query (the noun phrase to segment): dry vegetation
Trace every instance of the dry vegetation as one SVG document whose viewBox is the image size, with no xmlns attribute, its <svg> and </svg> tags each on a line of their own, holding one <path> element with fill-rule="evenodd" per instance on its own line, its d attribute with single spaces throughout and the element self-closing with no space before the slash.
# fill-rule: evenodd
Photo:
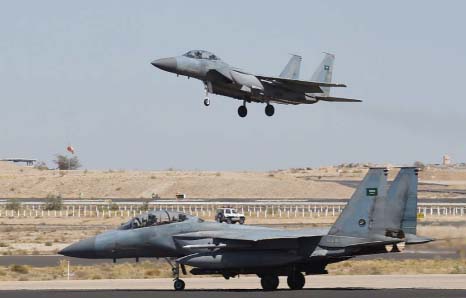
<svg viewBox="0 0 466 298">
<path fill-rule="evenodd" d="M 387 274 L 466 274 L 466 259 L 462 259 L 419 259 L 397 260 L 386 260 L 382 259 L 372 260 L 359 260 L 347 261 L 330 265 L 327 267 L 329 274 L 342 275 L 356 275 L 360 274 L 364 275 Z"/>
<path fill-rule="evenodd" d="M 367 168 L 353 165 L 342 167 L 325 167 L 314 169 L 308 168 L 281 170 L 266 172 L 220 172 L 167 170 L 163 171 L 126 171 L 122 170 L 94 171 L 83 170 L 69 171 L 48 170 L 22 167 L 0 161 L 0 197 L 11 198 L 45 198 L 50 195 L 60 195 L 65 198 L 111 198 L 115 197 L 126 198 L 151 198 L 154 193 L 163 198 L 174 198 L 176 193 L 186 193 L 189 198 L 348 198 L 355 189 L 342 182 L 359 180 L 366 174 Z M 441 193 L 435 193 L 436 197 L 447 196 L 451 197 L 456 194 L 447 191 L 459 189 L 466 189 L 466 169 L 442 169 L 426 168 L 420 175 L 421 181 L 438 183 L 435 185 L 429 185 L 429 188 L 445 190 L 446 195 Z M 431 193 L 423 193 L 422 185 L 420 197 L 433 197 Z M 390 172 L 390 178 L 394 177 L 396 170 Z"/>
<path fill-rule="evenodd" d="M 329 265 L 327 268 L 330 274 L 335 275 L 349 275 L 360 274 L 364 275 L 385 274 L 466 274 L 466 259 L 434 259 L 398 260 L 387 260 L 379 259 L 377 260 L 351 260 Z M 79 280 L 96 279 L 143 279 L 161 277 L 171 277 L 171 268 L 166 264 L 159 261 L 144 261 L 139 263 L 128 263 L 116 264 L 108 263 L 91 266 L 70 266 L 71 279 Z M 67 275 L 67 263 L 64 261 L 56 266 L 50 267 L 33 267 L 21 265 L 13 265 L 9 267 L 0 267 L 0 280 L 6 281 L 17 280 L 45 280 L 66 279 Z"/>
</svg>

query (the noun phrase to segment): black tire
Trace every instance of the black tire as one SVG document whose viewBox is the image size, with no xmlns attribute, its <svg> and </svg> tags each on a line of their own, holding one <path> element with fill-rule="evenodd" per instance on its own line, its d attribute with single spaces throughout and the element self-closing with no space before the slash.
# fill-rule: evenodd
<svg viewBox="0 0 466 298">
<path fill-rule="evenodd" d="M 245 105 L 242 105 L 238 107 L 238 115 L 242 118 L 246 117 L 247 115 L 247 109 Z"/>
<path fill-rule="evenodd" d="M 274 106 L 269 104 L 267 104 L 267 106 L 265 108 L 265 114 L 270 117 L 271 116 L 275 115 L 274 114 Z"/>
<path fill-rule="evenodd" d="M 277 289 L 279 284 L 279 280 L 278 276 L 274 275 L 266 275 L 261 277 L 261 285 L 264 291 L 272 291 Z"/>
<path fill-rule="evenodd" d="M 241 217 L 239 221 L 240 226 L 241 225 L 245 223 L 245 218 L 243 217 Z"/>
<path fill-rule="evenodd" d="M 205 98 L 204 101 L 204 105 L 206 106 L 210 106 L 210 99 L 209 98 Z"/>
<path fill-rule="evenodd" d="M 287 283 L 290 289 L 295 290 L 302 290 L 305 284 L 305 278 L 303 274 L 299 272 L 295 272 L 291 274 L 290 274 L 287 279 Z"/>
<path fill-rule="evenodd" d="M 181 291 L 185 289 L 185 283 L 184 281 L 180 279 L 176 279 L 174 283 L 174 287 L 175 291 Z"/>
<path fill-rule="evenodd" d="M 226 220 L 227 224 L 232 224 L 233 223 L 231 218 L 227 218 Z"/>
</svg>

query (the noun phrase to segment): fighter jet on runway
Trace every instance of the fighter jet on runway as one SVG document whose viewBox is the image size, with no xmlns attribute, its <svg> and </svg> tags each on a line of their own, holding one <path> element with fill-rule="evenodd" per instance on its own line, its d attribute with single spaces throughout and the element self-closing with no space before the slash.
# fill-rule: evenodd
<svg viewBox="0 0 466 298">
<path fill-rule="evenodd" d="M 336 102 L 359 102 L 361 100 L 335 97 L 330 96 L 330 87 L 346 87 L 346 85 L 331 83 L 333 69 L 334 55 L 326 53 L 324 59 L 314 73 L 310 81 L 299 80 L 299 76 L 301 61 L 301 57 L 294 54 L 278 77 L 257 75 L 231 66 L 212 53 L 201 50 L 192 50 L 181 56 L 160 59 L 153 61 L 152 65 L 166 71 L 198 79 L 204 83 L 206 95 L 204 102 L 205 106 L 210 106 L 209 93 L 217 94 L 242 100 L 243 104 L 238 109 L 238 115 L 244 118 L 247 114 L 246 103 L 255 102 L 266 103 L 265 114 L 271 117 L 275 111 L 274 106 L 270 103 L 291 104 L 313 104 L 319 101 Z"/>
<path fill-rule="evenodd" d="M 278 276 L 287 276 L 288 286 L 292 289 L 303 289 L 305 281 L 304 274 L 326 274 L 326 265 L 346 260 L 355 256 L 391 252 L 399 252 L 400 244 L 421 244 L 433 239 L 416 236 L 417 203 L 417 170 L 413 168 L 402 168 L 387 192 L 387 170 L 382 168 L 371 168 L 332 227 L 291 230 L 242 225 L 231 225 L 214 222 L 207 222 L 197 217 L 173 211 L 152 211 L 134 218 L 115 230 L 109 231 L 71 245 L 60 251 L 61 255 L 83 258 L 135 258 L 146 257 L 165 258 L 172 265 L 175 290 L 184 290 L 185 284 L 179 277 L 181 272 L 186 275 L 186 266 L 194 267 L 190 271 L 193 275 L 220 274 L 227 279 L 243 274 L 255 274 L 261 278 L 261 284 L 264 290 L 276 290 L 279 283 Z"/>
</svg>

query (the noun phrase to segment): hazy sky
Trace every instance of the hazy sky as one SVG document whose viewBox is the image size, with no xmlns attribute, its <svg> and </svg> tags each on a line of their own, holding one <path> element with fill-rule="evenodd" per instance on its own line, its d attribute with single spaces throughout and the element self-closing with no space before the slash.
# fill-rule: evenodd
<svg viewBox="0 0 466 298">
<path fill-rule="evenodd" d="M 466 1 L 168 1 L 0 1 L 0 157 L 30 157 L 50 162 L 56 153 L 64 153 L 68 144 L 74 145 L 85 169 L 157 169 L 256 170 L 327 165 L 345 162 L 410 163 L 416 160 L 439 163 L 443 154 L 449 153 L 454 161 L 466 161 L 466 54 L 465 21 Z M 263 104 L 248 104 L 249 115 L 244 119 L 239 118 L 236 111 L 241 102 L 221 96 L 211 96 L 211 107 L 202 104 L 204 93 L 202 83 L 158 70 L 149 64 L 153 59 L 182 54 L 191 49 L 209 49 L 231 65 L 263 74 L 278 75 L 289 58 L 288 52 L 303 55 L 301 78 L 308 79 L 326 51 L 336 54 L 334 81 L 347 84 L 348 88 L 333 91 L 332 95 L 364 99 L 360 104 L 322 103 L 304 106 L 276 105 L 276 115 L 265 117 Z"/>
</svg>

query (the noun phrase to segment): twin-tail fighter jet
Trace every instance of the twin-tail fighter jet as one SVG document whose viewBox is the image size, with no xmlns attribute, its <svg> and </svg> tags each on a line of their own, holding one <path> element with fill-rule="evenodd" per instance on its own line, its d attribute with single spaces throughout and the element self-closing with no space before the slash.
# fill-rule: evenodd
<svg viewBox="0 0 466 298">
<path fill-rule="evenodd" d="M 279 276 L 287 276 L 287 283 L 290 289 L 302 289 L 305 284 L 305 275 L 326 274 L 328 264 L 344 261 L 357 256 L 400 251 L 402 245 L 429 243 L 432 239 L 416 235 L 417 217 L 417 169 L 409 167 L 401 169 L 389 188 L 387 190 L 387 170 L 383 168 L 371 168 L 334 224 L 329 228 L 314 228 L 291 230 L 243 225 L 230 225 L 223 223 L 205 221 L 197 217 L 173 211 L 152 211 L 138 216 L 123 224 L 118 228 L 81 241 L 64 248 L 59 253 L 66 256 L 82 258 L 108 259 L 149 257 L 165 258 L 172 267 L 175 290 L 184 290 L 185 284 L 180 278 L 180 273 L 187 274 L 186 266 L 192 267 L 190 273 L 194 275 L 220 274 L 226 279 L 244 274 L 256 274 L 261 280 L 261 284 L 264 290 L 276 290 L 279 284 Z"/>
<path fill-rule="evenodd" d="M 346 87 L 345 84 L 331 83 L 335 56 L 325 52 L 325 57 L 312 76 L 310 81 L 300 80 L 299 77 L 302 58 L 294 54 L 278 77 L 253 74 L 231 66 L 212 53 L 201 50 L 192 50 L 180 56 L 155 60 L 151 64 L 160 69 L 177 74 L 198 79 L 204 83 L 205 91 L 204 106 L 210 106 L 209 93 L 232 97 L 244 102 L 238 109 L 238 115 L 245 118 L 247 114 L 246 103 L 257 102 L 266 104 L 265 112 L 268 117 L 274 115 L 275 110 L 272 103 L 297 105 L 298 104 L 313 104 L 320 101 L 335 102 L 360 102 L 361 100 L 329 96 L 331 87 Z"/>
</svg>

